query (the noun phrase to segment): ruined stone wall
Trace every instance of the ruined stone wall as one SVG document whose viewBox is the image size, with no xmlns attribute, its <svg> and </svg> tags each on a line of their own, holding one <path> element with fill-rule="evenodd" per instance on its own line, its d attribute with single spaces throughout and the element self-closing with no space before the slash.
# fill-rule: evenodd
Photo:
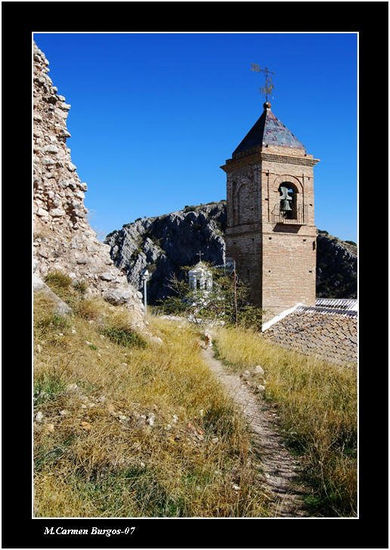
<svg viewBox="0 0 390 550">
<path fill-rule="evenodd" d="M 58 92 L 47 73 L 49 64 L 43 52 L 34 44 L 33 77 L 33 176 L 34 270 L 37 278 L 44 278 L 47 273 L 58 270 L 67 274 L 75 281 L 85 281 L 89 288 L 88 293 L 100 295 L 113 304 L 122 304 L 134 311 L 134 324 L 142 324 L 143 310 L 140 294 L 127 282 L 127 277 L 112 263 L 109 246 L 100 242 L 89 224 L 84 200 L 87 184 L 81 181 L 71 160 L 70 150 L 65 143 L 70 136 L 66 123 L 70 106 Z"/>
</svg>

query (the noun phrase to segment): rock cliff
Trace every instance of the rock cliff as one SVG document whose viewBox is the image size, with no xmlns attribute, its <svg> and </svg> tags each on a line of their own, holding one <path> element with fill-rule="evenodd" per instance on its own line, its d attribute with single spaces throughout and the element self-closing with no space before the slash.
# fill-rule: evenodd
<svg viewBox="0 0 390 550">
<path fill-rule="evenodd" d="M 350 298 L 357 298 L 357 248 L 355 244 L 351 242 L 341 240 L 329 234 L 325 231 L 319 230 L 317 240 L 317 279 L 316 283 L 317 291 L 317 297 Z"/>
<path fill-rule="evenodd" d="M 34 267 L 34 288 L 42 288 L 42 280 L 48 272 L 58 270 L 66 273 L 75 281 L 84 281 L 88 286 L 89 293 L 101 295 L 112 304 L 122 304 L 134 311 L 134 324 L 142 325 L 143 309 L 140 293 L 129 284 L 125 275 L 116 267 L 111 259 L 108 246 L 100 242 L 88 222 L 84 200 L 87 184 L 81 181 L 71 160 L 70 150 L 65 143 L 70 136 L 66 125 L 66 121 L 70 107 L 54 85 L 48 75 L 48 62 L 42 51 L 34 44 L 33 97 L 34 101 L 33 114 L 33 171 Z"/>
<path fill-rule="evenodd" d="M 167 283 L 173 274 L 180 278 L 184 277 L 183 266 L 191 266 L 199 261 L 199 252 L 202 252 L 202 259 L 215 265 L 223 264 L 225 256 L 224 232 L 226 228 L 226 201 L 222 201 L 203 205 L 187 207 L 180 211 L 153 218 L 143 218 L 123 226 L 122 229 L 114 231 L 107 236 L 105 242 L 111 246 L 111 257 L 117 266 L 127 272 L 128 281 L 141 290 L 143 270 L 147 267 L 151 274 L 149 286 L 149 299 L 151 303 L 168 296 L 171 292 Z M 356 247 L 320 231 L 318 236 L 317 281 L 317 293 L 319 297 L 351 298 L 356 297 Z"/>
<path fill-rule="evenodd" d="M 223 235 L 226 225 L 226 205 L 225 201 L 193 207 L 186 207 L 182 210 L 154 218 L 143 218 L 126 225 L 120 230 L 112 232 L 107 236 L 105 242 L 111 246 L 111 256 L 116 265 L 127 272 L 128 280 L 137 288 L 141 288 L 142 272 L 146 266 L 151 274 L 149 285 L 149 299 L 151 303 L 168 296 L 171 292 L 169 288 L 169 278 L 174 274 L 179 278 L 183 278 L 184 274 L 182 266 L 191 266 L 199 261 L 199 252 L 201 252 L 201 259 L 216 265 L 224 263 L 225 253 L 225 243 Z"/>
</svg>

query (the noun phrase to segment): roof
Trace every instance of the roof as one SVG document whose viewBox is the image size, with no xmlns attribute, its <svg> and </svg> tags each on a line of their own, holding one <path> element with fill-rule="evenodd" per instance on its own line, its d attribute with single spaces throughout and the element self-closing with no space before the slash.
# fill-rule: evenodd
<svg viewBox="0 0 390 550">
<path fill-rule="evenodd" d="M 210 270 L 206 264 L 201 261 L 200 261 L 188 271 L 190 272 L 188 273 L 199 272 L 210 272 Z"/>
<path fill-rule="evenodd" d="M 267 145 L 274 145 L 278 146 L 302 149 L 304 151 L 305 147 L 294 135 L 271 111 L 271 104 L 267 102 L 268 103 L 264 103 L 264 111 L 258 120 L 238 146 L 233 153 L 233 157 L 238 154 L 258 146 Z"/>
<path fill-rule="evenodd" d="M 351 312 L 329 311 L 325 311 L 320 307 L 305 307 L 303 305 L 273 325 L 262 334 L 280 346 L 311 356 L 315 356 L 328 362 L 339 364 L 357 364 L 357 315 L 347 314 Z"/>
</svg>

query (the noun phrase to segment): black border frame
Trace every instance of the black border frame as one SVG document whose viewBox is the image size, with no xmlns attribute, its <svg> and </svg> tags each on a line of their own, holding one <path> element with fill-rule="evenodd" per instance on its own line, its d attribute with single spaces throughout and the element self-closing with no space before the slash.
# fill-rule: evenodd
<svg viewBox="0 0 390 550">
<path fill-rule="evenodd" d="M 388 544 L 388 477 L 387 354 L 388 320 L 387 314 L 388 278 L 387 255 L 388 233 L 387 202 L 388 102 L 388 2 L 3 2 L 3 191 L 3 422 L 3 548 L 179 548 L 386 548 Z M 360 515 L 359 519 L 176 519 L 93 520 L 75 519 L 52 520 L 31 518 L 31 269 L 31 203 L 32 199 L 31 142 L 31 32 L 61 32 L 201 31 L 326 32 L 359 32 L 360 118 L 360 190 L 359 282 L 360 290 L 359 338 L 360 356 Z M 95 525 L 101 528 L 137 526 L 132 537 L 43 536 L 43 527 L 60 526 L 76 528 Z M 372 75 L 376 76 L 373 90 Z"/>
</svg>

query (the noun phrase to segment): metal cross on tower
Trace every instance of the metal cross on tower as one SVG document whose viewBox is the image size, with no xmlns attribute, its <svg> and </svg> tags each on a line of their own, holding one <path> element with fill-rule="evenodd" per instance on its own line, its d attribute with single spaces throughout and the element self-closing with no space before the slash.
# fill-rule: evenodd
<svg viewBox="0 0 390 550">
<path fill-rule="evenodd" d="M 265 86 L 260 88 L 260 92 L 265 95 L 266 102 L 268 102 L 268 97 L 271 93 L 274 88 L 274 84 L 273 84 L 271 75 L 274 75 L 275 73 L 271 71 L 266 67 L 265 68 L 261 68 L 258 64 L 252 62 L 251 66 L 251 70 L 255 72 L 263 72 L 265 75 Z"/>
<path fill-rule="evenodd" d="M 197 255 L 199 256 L 199 261 L 201 262 L 202 253 L 200 250 Z"/>
</svg>

